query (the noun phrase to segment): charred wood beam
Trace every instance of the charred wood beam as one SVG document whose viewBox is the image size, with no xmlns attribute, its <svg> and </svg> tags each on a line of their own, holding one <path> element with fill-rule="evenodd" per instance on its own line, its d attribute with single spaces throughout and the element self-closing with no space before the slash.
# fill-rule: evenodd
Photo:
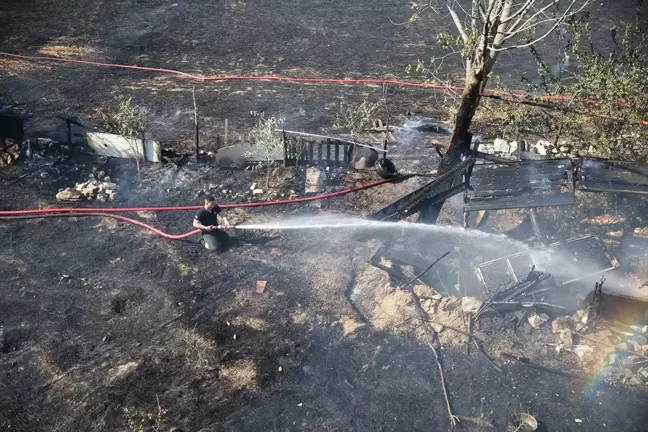
<svg viewBox="0 0 648 432">
<path fill-rule="evenodd" d="M 474 163 L 475 158 L 468 158 L 440 176 L 436 178 L 429 183 L 387 206 L 370 216 L 369 219 L 376 220 L 398 220 L 409 216 L 420 210 L 423 205 L 427 205 L 430 202 L 436 203 L 462 191 L 465 184 L 447 187 L 447 182 L 450 181 L 454 182 L 455 178 Z"/>
</svg>

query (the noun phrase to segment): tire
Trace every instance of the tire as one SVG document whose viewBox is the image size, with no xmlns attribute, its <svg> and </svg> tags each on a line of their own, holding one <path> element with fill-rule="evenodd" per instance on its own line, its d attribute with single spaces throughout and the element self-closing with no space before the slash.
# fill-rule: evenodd
<svg viewBox="0 0 648 432">
<path fill-rule="evenodd" d="M 389 179 L 397 177 L 399 175 L 395 165 L 390 159 L 382 158 L 377 161 L 375 165 L 376 171 L 381 178 L 385 179 Z"/>
</svg>

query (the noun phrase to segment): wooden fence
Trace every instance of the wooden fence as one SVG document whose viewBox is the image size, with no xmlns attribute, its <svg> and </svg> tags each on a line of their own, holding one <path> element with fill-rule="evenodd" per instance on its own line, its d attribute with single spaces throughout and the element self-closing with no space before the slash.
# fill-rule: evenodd
<svg viewBox="0 0 648 432">
<path fill-rule="evenodd" d="M 284 166 L 315 166 L 348 167 L 352 160 L 355 144 L 347 141 L 327 138 L 318 140 L 300 136 L 288 137 L 284 131 L 283 135 L 284 161 Z"/>
</svg>

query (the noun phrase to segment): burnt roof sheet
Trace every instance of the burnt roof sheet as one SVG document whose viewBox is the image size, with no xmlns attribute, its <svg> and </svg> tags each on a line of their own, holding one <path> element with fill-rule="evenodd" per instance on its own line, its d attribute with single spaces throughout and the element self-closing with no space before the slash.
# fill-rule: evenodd
<svg viewBox="0 0 648 432">
<path fill-rule="evenodd" d="M 528 161 L 519 161 L 507 163 L 492 163 L 475 165 L 470 180 L 471 189 L 468 193 L 465 205 L 468 210 L 490 210 L 514 208 L 524 208 L 572 204 L 575 202 L 572 171 L 572 162 L 568 159 L 558 159 L 556 160 Z"/>
<path fill-rule="evenodd" d="M 648 167 L 642 164 L 635 162 L 605 160 L 590 158 L 582 158 L 580 161 L 577 180 L 577 188 L 584 191 L 625 193 L 647 195 L 648 193 Z"/>
</svg>

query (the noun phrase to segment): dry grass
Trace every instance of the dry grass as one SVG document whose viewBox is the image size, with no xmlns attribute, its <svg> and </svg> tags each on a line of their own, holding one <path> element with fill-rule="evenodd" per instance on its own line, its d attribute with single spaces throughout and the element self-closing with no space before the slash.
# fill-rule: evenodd
<svg viewBox="0 0 648 432">
<path fill-rule="evenodd" d="M 5 73 L 10 76 L 19 76 L 24 75 L 28 73 L 35 72 L 41 73 L 52 69 L 52 67 L 41 63 L 37 63 L 20 60 L 13 59 L 9 58 L 0 58 L 0 71 Z"/>
<path fill-rule="evenodd" d="M 257 390 L 257 369 L 255 364 L 249 360 L 241 360 L 229 364 L 220 369 L 220 378 L 224 380 L 227 387 L 232 390 L 241 390 L 245 389 L 254 391 Z"/>
<path fill-rule="evenodd" d="M 202 370 L 209 367 L 214 361 L 216 346 L 214 342 L 205 338 L 197 332 L 195 328 L 193 329 L 182 329 L 177 332 L 179 332 L 178 337 L 181 339 L 187 363 L 194 366 L 198 370 Z"/>
<path fill-rule="evenodd" d="M 267 329 L 266 322 L 260 318 L 250 317 L 240 317 L 240 316 L 233 319 L 232 324 L 238 326 L 242 326 L 258 331 L 263 331 Z"/>
<path fill-rule="evenodd" d="M 299 67 L 297 68 L 288 69 L 287 74 L 289 76 L 297 78 L 318 78 L 323 75 L 312 68 L 305 68 Z"/>
<path fill-rule="evenodd" d="M 56 57 L 81 57 L 86 55 L 92 51 L 89 47 L 76 45 L 73 44 L 74 40 L 67 36 L 62 36 L 49 42 L 39 50 L 39 54 Z"/>
</svg>

